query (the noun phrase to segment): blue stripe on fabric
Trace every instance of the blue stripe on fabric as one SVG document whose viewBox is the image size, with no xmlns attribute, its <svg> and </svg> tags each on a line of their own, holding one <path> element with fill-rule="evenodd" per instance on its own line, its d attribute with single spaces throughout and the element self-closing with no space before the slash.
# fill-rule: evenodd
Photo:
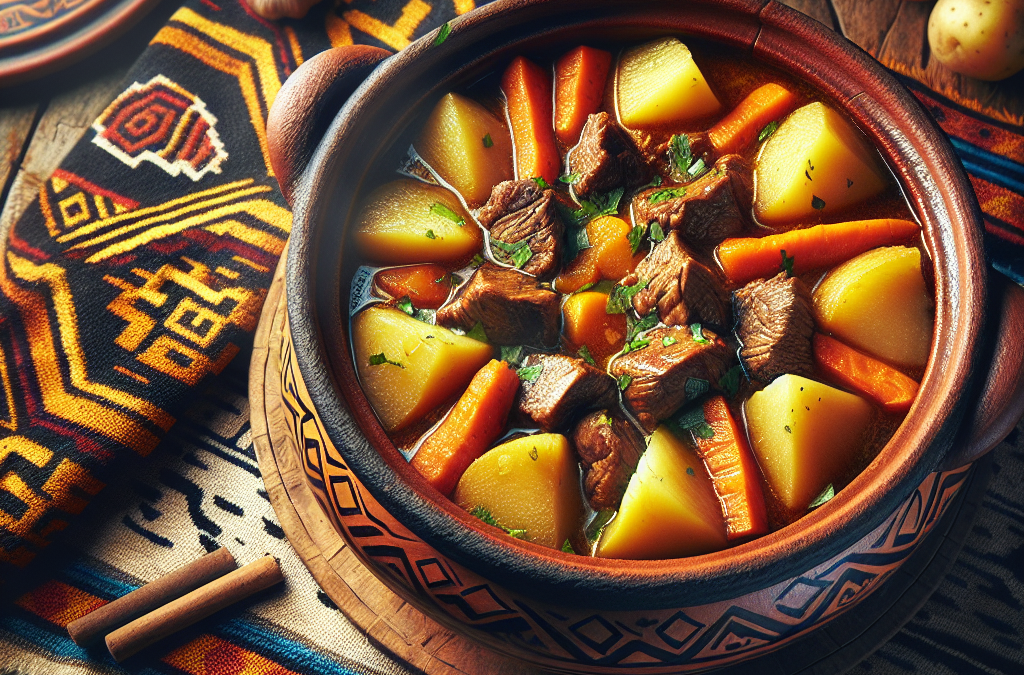
<svg viewBox="0 0 1024 675">
<path fill-rule="evenodd" d="M 61 569 L 61 576 L 73 585 L 94 595 L 110 600 L 120 597 L 139 587 L 126 583 L 103 574 L 97 570 L 80 561 Z"/>
<path fill-rule="evenodd" d="M 1024 194 L 1024 166 L 1004 157 L 983 149 L 959 138 L 950 136 L 951 141 L 966 169 L 971 173 L 999 186 Z"/>
<path fill-rule="evenodd" d="M 234 619 L 220 626 L 217 633 L 231 642 L 260 653 L 287 668 L 301 672 L 323 675 L 361 675 L 357 672 L 322 655 L 300 642 L 286 638 L 259 625 L 238 619 Z"/>
<path fill-rule="evenodd" d="M 65 630 L 48 630 L 47 627 L 37 625 L 8 613 L 0 617 L 0 626 L 5 630 L 21 637 L 36 646 L 58 657 L 83 661 L 88 661 L 92 659 L 91 655 L 83 648 L 75 644 Z"/>
</svg>

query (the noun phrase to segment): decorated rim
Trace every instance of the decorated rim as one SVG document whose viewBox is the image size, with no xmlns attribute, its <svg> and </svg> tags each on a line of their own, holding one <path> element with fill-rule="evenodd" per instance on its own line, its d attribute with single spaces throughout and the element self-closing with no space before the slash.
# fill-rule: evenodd
<svg viewBox="0 0 1024 675">
<path fill-rule="evenodd" d="M 287 273 L 289 316 L 300 369 L 327 433 L 361 481 L 388 512 L 440 552 L 486 578 L 533 597 L 617 610 L 692 606 L 737 597 L 791 578 L 837 555 L 870 532 L 897 508 L 947 453 L 958 425 L 984 313 L 985 283 L 979 207 L 948 141 L 905 89 L 865 52 L 811 19 L 773 1 L 707 0 L 682 4 L 659 0 L 642 3 L 608 0 L 501 0 L 452 22 L 452 35 L 438 47 L 429 35 L 383 63 L 355 93 L 335 119 L 298 186 Z M 638 39 L 671 33 L 710 38 L 742 49 L 758 59 L 804 78 L 850 115 L 885 154 L 921 222 L 936 271 L 936 334 L 918 398 L 902 426 L 874 461 L 828 504 L 777 532 L 728 550 L 691 558 L 656 561 L 607 560 L 573 556 L 491 532 L 427 485 L 389 441 L 356 381 L 347 343 L 346 301 L 353 252 L 345 247 L 344 228 L 370 167 L 377 163 L 431 98 L 511 54 L 570 39 Z M 344 411 L 347 407 L 358 421 L 356 430 Z"/>
</svg>

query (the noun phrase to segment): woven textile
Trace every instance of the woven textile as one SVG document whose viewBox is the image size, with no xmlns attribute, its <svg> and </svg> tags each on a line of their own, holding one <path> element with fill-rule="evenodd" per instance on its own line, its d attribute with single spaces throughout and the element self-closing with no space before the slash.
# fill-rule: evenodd
<svg viewBox="0 0 1024 675">
<path fill-rule="evenodd" d="M 269 167 L 264 126 L 267 111 L 283 81 L 303 60 L 333 45 L 361 42 L 396 49 L 476 4 L 471 0 L 354 0 L 320 4 L 302 21 L 270 22 L 256 17 L 241 0 L 190 0 L 156 36 L 116 97 L 50 179 L 4 243 L 0 282 L 0 578 L 30 590 L 0 614 L 0 667 L 47 674 L 59 663 L 70 672 L 119 672 L 109 657 L 77 648 L 62 629 L 69 621 L 220 544 L 228 547 L 243 564 L 269 551 L 285 561 L 287 586 L 185 632 L 129 664 L 131 671 L 208 674 L 402 672 L 349 625 L 315 584 L 289 547 L 265 496 L 250 442 L 245 391 L 246 342 L 256 323 L 274 266 L 290 230 L 291 217 Z M 952 672 L 1013 672 L 1022 663 L 1024 504 L 1004 497 L 1024 480 L 1023 439 L 999 449 L 997 481 L 1009 481 L 993 496 L 984 529 L 925 613 L 865 665 L 863 672 L 897 672 L 939 660 Z M 993 121 L 906 79 L 906 83 L 953 139 L 985 210 L 989 254 L 995 267 L 1024 283 L 1024 134 L 1021 129 Z M 59 552 L 38 555 L 59 535 Z"/>
</svg>

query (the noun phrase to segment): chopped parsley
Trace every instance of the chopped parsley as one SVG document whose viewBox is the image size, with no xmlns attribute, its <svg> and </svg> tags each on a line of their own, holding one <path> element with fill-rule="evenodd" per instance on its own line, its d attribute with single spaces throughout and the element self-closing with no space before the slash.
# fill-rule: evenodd
<svg viewBox="0 0 1024 675">
<path fill-rule="evenodd" d="M 764 141 L 772 135 L 778 129 L 779 123 L 776 121 L 772 121 L 767 124 L 758 134 L 758 141 L 759 143 Z"/>
<path fill-rule="evenodd" d="M 483 147 L 488 148 L 493 147 L 494 143 L 490 134 L 488 132 L 482 139 Z"/>
<path fill-rule="evenodd" d="M 691 433 L 695 438 L 704 439 L 709 439 L 715 436 L 714 430 L 707 422 L 704 414 L 703 405 L 697 404 L 681 412 L 672 420 L 679 429 Z"/>
<path fill-rule="evenodd" d="M 521 344 L 517 346 L 501 346 L 500 351 L 500 358 L 511 366 L 516 367 L 520 366 L 524 357 L 524 348 Z"/>
<path fill-rule="evenodd" d="M 808 507 L 808 509 L 814 509 L 824 504 L 832 499 L 835 495 L 834 485 L 830 483 L 820 495 L 814 499 Z"/>
<path fill-rule="evenodd" d="M 530 178 L 537 184 L 539 188 L 543 190 L 550 189 L 551 187 L 544 178 L 540 176 Z"/>
<path fill-rule="evenodd" d="M 739 390 L 744 374 L 742 366 L 736 365 L 731 368 L 723 377 L 719 379 L 718 384 L 719 388 L 725 392 L 729 398 L 735 397 Z"/>
<path fill-rule="evenodd" d="M 684 391 L 686 400 L 694 400 L 701 397 L 710 390 L 710 383 L 706 380 L 699 378 L 689 377 L 684 386 Z"/>
<path fill-rule="evenodd" d="M 627 237 L 631 247 L 631 252 L 634 256 L 638 251 L 642 243 L 647 230 L 647 225 L 635 225 L 630 231 Z"/>
<path fill-rule="evenodd" d="M 595 282 L 588 282 L 579 288 L 575 291 L 569 294 L 574 295 L 587 291 L 595 286 Z"/>
<path fill-rule="evenodd" d="M 410 298 L 407 294 L 406 296 L 404 296 L 396 302 L 396 308 L 402 311 L 411 316 L 414 316 L 415 310 Z"/>
<path fill-rule="evenodd" d="M 606 314 L 625 314 L 631 305 L 631 301 L 634 296 L 648 285 L 648 280 L 641 279 L 638 283 L 632 286 L 622 286 L 618 285 L 613 288 L 606 305 Z"/>
<path fill-rule="evenodd" d="M 617 384 L 620 391 L 625 391 L 632 382 L 632 377 L 627 374 L 622 374 L 617 380 Z"/>
<path fill-rule="evenodd" d="M 686 134 L 675 134 L 670 139 L 668 152 L 670 164 L 676 172 L 682 175 L 687 175 L 694 161 L 689 139 Z"/>
<path fill-rule="evenodd" d="M 543 363 L 531 366 L 518 369 L 517 373 L 521 380 L 533 383 L 537 381 L 543 370 Z"/>
<path fill-rule="evenodd" d="M 591 365 L 596 366 L 596 362 L 590 352 L 588 347 L 584 344 L 578 349 L 577 353 L 582 359 Z"/>
<path fill-rule="evenodd" d="M 566 553 L 575 554 L 575 550 L 573 548 L 569 540 L 567 538 L 563 543 L 561 547 L 561 551 Z"/>
<path fill-rule="evenodd" d="M 608 523 L 612 520 L 616 512 L 613 510 L 602 510 L 597 513 L 586 527 L 585 532 L 588 542 L 591 544 L 595 543 L 600 537 Z"/>
<path fill-rule="evenodd" d="M 659 320 L 656 310 L 653 310 L 638 320 L 634 320 L 631 314 L 626 314 L 627 324 L 627 332 L 626 341 L 627 343 L 635 340 L 639 334 L 644 332 L 652 328 L 658 324 Z"/>
<path fill-rule="evenodd" d="M 677 341 L 675 337 L 667 336 L 662 338 L 662 343 L 663 347 L 668 347 L 676 343 Z"/>
<path fill-rule="evenodd" d="M 560 176 L 558 180 L 563 183 L 571 185 L 575 184 L 579 181 L 581 177 L 579 173 L 571 173 Z"/>
<path fill-rule="evenodd" d="M 465 219 L 460 216 L 449 207 L 439 202 L 433 202 L 430 207 L 430 212 L 434 214 L 449 220 L 461 227 L 465 226 Z"/>
<path fill-rule="evenodd" d="M 812 201 L 811 206 L 816 210 L 820 210 L 824 209 L 826 205 L 825 201 L 816 195 L 812 195 Z"/>
<path fill-rule="evenodd" d="M 497 522 L 488 509 L 482 506 L 477 506 L 469 513 L 473 516 L 479 519 L 485 523 L 501 529 L 514 538 L 521 539 L 525 539 L 527 534 L 526 530 L 522 529 L 514 529 L 506 527 Z"/>
<path fill-rule="evenodd" d="M 629 342 L 624 346 L 623 353 L 628 353 L 633 351 L 637 351 L 646 347 L 651 343 L 650 339 L 638 338 Z"/>
<path fill-rule="evenodd" d="M 449 36 L 451 32 L 451 27 L 448 21 L 441 26 L 439 31 L 435 38 L 434 42 L 434 46 L 438 46 L 445 42 Z"/>
<path fill-rule="evenodd" d="M 790 426 L 785 424 L 784 429 L 786 432 L 791 434 L 792 432 L 792 430 Z"/>
<path fill-rule="evenodd" d="M 533 446 L 529 453 L 528 454 L 532 461 L 537 461 L 539 456 L 538 450 L 536 446 Z"/>
<path fill-rule="evenodd" d="M 397 361 L 392 361 L 388 359 L 384 353 L 370 355 L 368 361 L 370 366 L 375 366 L 387 364 L 395 366 L 404 369 L 404 365 Z"/>
<path fill-rule="evenodd" d="M 648 196 L 648 201 L 651 205 L 685 196 L 687 190 L 685 186 L 681 186 L 677 187 L 670 187 L 657 190 Z"/>
<path fill-rule="evenodd" d="M 686 473 L 690 476 L 695 476 L 695 472 L 693 468 L 691 467 L 687 467 L 686 469 Z"/>
<path fill-rule="evenodd" d="M 794 268 L 795 256 L 787 256 L 786 250 L 784 248 L 781 252 L 782 260 L 780 269 L 786 273 L 788 277 L 794 277 Z"/>
<path fill-rule="evenodd" d="M 693 341 L 699 344 L 711 344 L 711 341 L 704 337 L 702 327 L 700 323 L 695 323 L 690 325 L 691 334 L 692 334 Z"/>
<path fill-rule="evenodd" d="M 705 163 L 703 159 L 699 158 L 691 165 L 687 171 L 687 173 L 690 177 L 694 177 L 698 175 L 705 167 Z"/>
<path fill-rule="evenodd" d="M 470 262 L 470 264 L 477 267 L 483 264 L 486 260 L 479 253 L 474 255 Z"/>
<path fill-rule="evenodd" d="M 533 251 L 527 246 L 523 246 L 512 253 L 511 258 L 514 265 L 517 269 L 522 269 L 529 261 L 533 255 Z"/>
<path fill-rule="evenodd" d="M 425 236 L 429 239 L 433 240 L 438 238 L 432 229 L 428 229 L 425 234 Z"/>
<path fill-rule="evenodd" d="M 478 321 L 471 330 L 466 333 L 465 336 L 471 338 L 480 342 L 489 343 L 489 342 L 481 322 Z"/>
<path fill-rule="evenodd" d="M 659 243 L 664 240 L 665 234 L 660 224 L 656 221 L 652 221 L 649 226 L 649 235 L 652 242 Z"/>
<path fill-rule="evenodd" d="M 573 226 L 579 227 L 600 216 L 617 214 L 619 204 L 625 189 L 621 187 L 608 193 L 598 194 L 593 195 L 590 200 L 581 200 L 579 209 L 571 211 L 569 218 Z"/>
<path fill-rule="evenodd" d="M 644 189 L 654 187 L 659 187 L 663 181 L 662 176 L 656 174 L 649 183 L 640 189 Z"/>
</svg>

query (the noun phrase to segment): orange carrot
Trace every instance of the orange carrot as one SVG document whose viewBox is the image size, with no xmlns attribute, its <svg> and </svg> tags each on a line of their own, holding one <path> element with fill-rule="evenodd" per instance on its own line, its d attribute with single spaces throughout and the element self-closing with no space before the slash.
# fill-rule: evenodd
<svg viewBox="0 0 1024 675">
<path fill-rule="evenodd" d="M 581 46 L 564 55 L 555 65 L 555 131 L 559 141 L 568 146 L 575 145 L 579 139 L 583 127 L 589 114 L 598 112 L 602 102 L 606 81 L 612 58 L 611 53 L 585 46 Z"/>
<path fill-rule="evenodd" d="M 872 399 L 888 412 L 897 413 L 904 413 L 908 411 L 917 393 L 919 385 L 916 381 L 899 371 L 828 336 L 816 332 L 813 339 L 813 346 L 816 364 L 820 370 L 840 383 Z"/>
<path fill-rule="evenodd" d="M 448 416 L 430 436 L 426 438 L 410 463 L 440 492 L 447 495 L 453 491 L 462 475 L 471 463 L 485 452 L 503 431 L 519 385 L 519 376 L 503 361 L 491 360 L 475 376 Z"/>
<path fill-rule="evenodd" d="M 572 353 L 577 353 L 584 345 L 599 368 L 605 369 L 611 356 L 620 351 L 624 345 L 627 328 L 625 314 L 608 314 L 606 310 L 609 297 L 606 293 L 589 291 L 571 295 L 563 305 L 565 347 Z"/>
<path fill-rule="evenodd" d="M 375 282 L 381 290 L 396 299 L 408 296 L 416 308 L 438 309 L 448 297 L 452 286 L 452 279 L 444 267 L 434 264 L 423 264 L 383 270 L 377 274 Z"/>
<path fill-rule="evenodd" d="M 709 439 L 695 432 L 694 437 L 698 451 L 708 470 L 716 493 L 722 505 L 727 529 L 727 535 L 730 540 L 762 535 L 768 532 L 767 516 L 758 465 L 747 443 L 746 436 L 731 414 L 726 400 L 721 396 L 714 396 L 703 405 L 705 421 L 715 433 Z"/>
<path fill-rule="evenodd" d="M 555 286 L 560 293 L 572 293 L 589 283 L 595 283 L 603 279 L 617 281 L 634 270 L 645 255 L 641 251 L 634 255 L 628 237 L 631 227 L 623 220 L 614 216 L 603 216 L 591 220 L 585 227 L 591 247 L 584 249 L 556 279 Z"/>
<path fill-rule="evenodd" d="M 506 98 L 514 145 L 517 179 L 527 179 L 541 177 L 550 184 L 554 184 L 560 174 L 560 160 L 552 125 L 552 83 L 547 72 L 520 55 L 514 59 L 503 74 L 501 88 Z"/>
<path fill-rule="evenodd" d="M 758 238 L 728 238 L 718 246 L 717 256 L 726 275 L 734 283 L 744 283 L 753 279 L 773 276 L 782 270 L 782 250 L 793 259 L 794 274 L 819 268 L 832 266 L 877 247 L 905 243 L 920 232 L 916 222 L 898 219 L 873 219 L 821 225 Z"/>
<path fill-rule="evenodd" d="M 799 100 L 797 96 L 779 84 L 767 83 L 754 90 L 729 113 L 709 130 L 708 136 L 716 151 L 721 155 L 743 152 L 756 140 L 761 130 L 771 122 L 779 120 L 797 107 Z"/>
</svg>

